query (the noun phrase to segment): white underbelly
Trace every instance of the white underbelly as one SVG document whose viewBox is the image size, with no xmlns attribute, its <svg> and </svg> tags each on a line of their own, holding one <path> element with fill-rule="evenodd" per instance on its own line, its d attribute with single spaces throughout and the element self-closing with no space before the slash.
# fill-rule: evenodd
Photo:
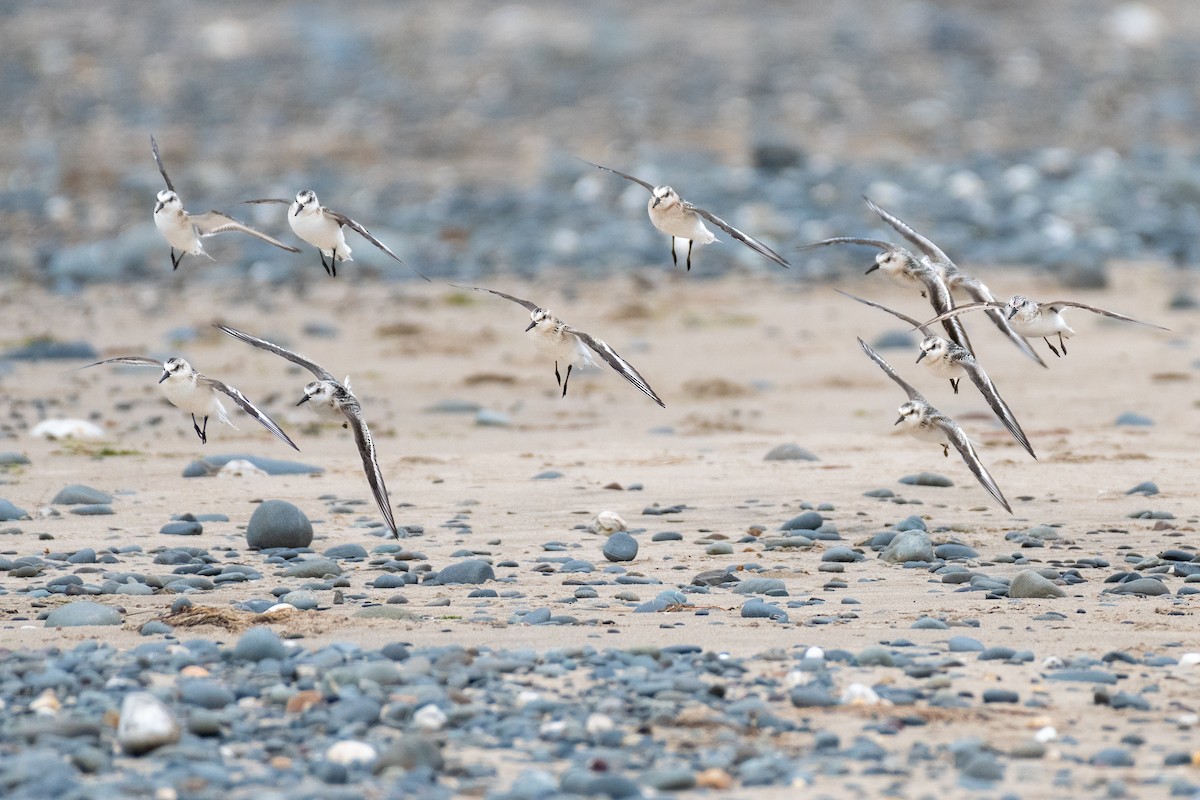
<svg viewBox="0 0 1200 800">
<path fill-rule="evenodd" d="M 289 215 L 289 224 L 297 236 L 320 250 L 324 256 L 329 257 L 336 252 L 338 260 L 351 260 L 351 251 L 345 240 L 343 230 L 337 222 L 327 217 L 311 214 Z"/>
</svg>

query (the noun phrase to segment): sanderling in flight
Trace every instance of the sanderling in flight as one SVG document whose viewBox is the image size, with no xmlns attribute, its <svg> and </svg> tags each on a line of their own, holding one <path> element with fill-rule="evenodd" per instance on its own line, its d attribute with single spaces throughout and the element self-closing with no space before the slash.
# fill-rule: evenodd
<svg viewBox="0 0 1200 800">
<path fill-rule="evenodd" d="M 858 237 L 833 237 L 801 246 L 799 250 L 808 250 L 831 245 L 848 244 L 874 247 L 879 251 L 865 274 L 879 271 L 895 283 L 905 288 L 914 288 L 929 300 L 936 313 L 941 314 L 955 307 L 951 294 L 938 270 L 906 249 L 883 240 Z M 969 352 L 973 352 L 963 326 L 950 318 L 942 323 L 951 341 Z"/>
<path fill-rule="evenodd" d="M 199 373 L 184 359 L 173 357 L 163 362 L 145 357 L 129 356 L 106 359 L 87 365 L 81 369 L 107 364 L 122 364 L 157 367 L 162 369 L 163 373 L 158 382 L 165 397 L 174 405 L 190 413 L 195 431 L 203 444 L 207 441 L 206 429 L 209 416 L 216 416 L 220 422 L 228 425 L 236 430 L 237 426 L 229 419 L 217 392 L 227 395 L 244 410 L 271 432 L 297 451 L 298 447 L 270 417 L 255 406 L 237 389 L 222 382 Z M 197 415 L 202 418 L 202 423 L 197 423 Z"/>
<path fill-rule="evenodd" d="M 969 378 L 992 409 L 996 416 L 1018 442 L 1032 457 L 1037 458 L 1031 445 L 1012 412 L 982 367 L 971 353 L 958 345 L 934 333 L 930 327 L 922 325 L 911 317 L 882 305 L 836 289 L 840 293 L 856 301 L 889 313 L 921 330 L 925 337 L 919 345 L 920 351 L 916 361 L 923 364 L 930 372 L 939 377 L 949 379 L 953 390 L 957 395 L 959 383 L 964 376 Z"/>
<path fill-rule="evenodd" d="M 985 284 L 962 270 L 934 243 L 894 215 L 878 206 L 868 198 L 864 197 L 866 205 L 922 252 L 924 261 L 937 270 L 952 295 L 957 289 L 978 302 L 995 302 L 995 298 Z M 987 313 L 998 329 L 1024 353 L 1044 367 L 1048 366 L 1025 339 L 1013 330 L 1004 315 L 993 308 Z"/>
<path fill-rule="evenodd" d="M 577 362 L 598 366 L 588 350 L 594 351 L 617 372 L 660 406 L 665 408 L 665 404 L 633 366 L 623 358 L 607 343 L 565 323 L 537 304 L 497 290 L 478 287 L 458 286 L 457 288 L 488 292 L 523 306 L 530 311 L 531 322 L 525 330 L 534 332 L 536 343 L 541 350 L 554 358 L 556 380 L 565 398 L 572 369 Z M 559 371 L 559 361 L 566 364 L 565 376 Z"/>
<path fill-rule="evenodd" d="M 157 228 L 170 245 L 170 256 L 173 269 L 177 269 L 183 255 L 204 255 L 212 258 L 204 249 L 201 238 L 229 231 L 238 231 L 249 234 L 289 252 L 300 253 L 299 249 L 283 243 L 266 234 L 256 230 L 219 211 L 213 210 L 199 214 L 190 214 L 184 209 L 161 160 L 156 142 L 151 135 L 152 154 L 168 189 L 158 192 L 153 218 Z"/>
<path fill-rule="evenodd" d="M 394 252 L 375 237 L 364 226 L 345 215 L 331 210 L 321 205 L 315 192 L 311 190 L 298 191 L 294 202 L 277 198 L 270 198 L 242 201 L 251 204 L 278 204 L 289 205 L 288 222 L 295 234 L 300 238 L 318 249 L 323 267 L 331 277 L 336 277 L 337 261 L 352 261 L 352 252 L 344 237 L 343 227 L 348 227 L 400 264 L 407 266 Z M 413 271 L 426 280 L 430 279 L 410 266 Z"/>
<path fill-rule="evenodd" d="M 317 379 L 304 386 L 304 395 L 296 405 L 307 404 L 320 418 L 342 420 L 343 426 L 351 429 L 362 461 L 363 469 L 383 519 L 394 537 L 400 538 L 392 512 L 383 476 L 378 462 L 375 445 L 358 400 L 350 390 L 349 378 L 340 384 L 329 371 L 307 358 L 270 342 L 225 325 L 215 324 L 217 328 L 247 343 L 282 357 L 310 371 Z"/>
<path fill-rule="evenodd" d="M 982 486 L 1011 514 L 1012 510 L 995 481 L 979 459 L 969 439 L 957 423 L 928 403 L 916 389 L 901 378 L 889 364 L 860 337 L 858 342 L 865 353 L 894 381 L 906 391 L 909 399 L 899 407 L 899 417 L 894 425 L 902 425 L 909 434 L 919 439 L 935 442 L 943 447 L 944 455 L 948 457 L 949 446 L 953 445 Z"/>
<path fill-rule="evenodd" d="M 1077 302 L 1060 300 L 1040 303 L 1020 295 L 1013 295 L 1005 304 L 997 301 L 972 303 L 957 307 L 936 317 L 924 325 L 929 325 L 946 318 L 978 310 L 992 310 L 999 309 L 1015 331 L 1022 336 L 1041 337 L 1056 356 L 1066 355 L 1065 339 L 1075 335 L 1075 331 L 1066 323 L 1060 312 L 1065 308 L 1080 308 L 1096 314 L 1139 325 L 1169 331 L 1166 327 L 1142 321 L 1114 312 Z M 1048 337 L 1057 334 L 1060 348 L 1055 348 Z"/>
<path fill-rule="evenodd" d="M 675 239 L 688 239 L 686 266 L 689 272 L 693 243 L 704 245 L 719 241 L 703 222 L 707 220 L 755 251 L 785 268 L 790 268 L 789 262 L 778 253 L 761 242 L 735 228 L 712 213 L 682 199 L 671 186 L 654 186 L 648 182 L 617 170 L 580 159 L 585 163 L 617 175 L 646 188 L 652 194 L 647 207 L 651 222 L 656 228 L 672 237 L 672 261 L 677 265 Z"/>
</svg>

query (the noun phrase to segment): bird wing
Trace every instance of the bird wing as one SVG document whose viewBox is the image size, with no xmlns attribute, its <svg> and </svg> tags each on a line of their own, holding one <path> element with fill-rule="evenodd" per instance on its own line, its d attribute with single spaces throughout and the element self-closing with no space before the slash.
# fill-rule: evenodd
<svg viewBox="0 0 1200 800">
<path fill-rule="evenodd" d="M 633 366 L 623 358 L 610 346 L 604 341 L 569 326 L 565 326 L 565 332 L 573 335 L 601 357 L 616 371 L 661 407 L 665 408 L 665 404 Z"/>
<path fill-rule="evenodd" d="M 858 302 L 884 311 L 892 315 L 922 331 L 927 336 L 932 335 L 932 330 L 928 327 L 923 325 L 914 319 L 900 312 L 887 307 L 883 305 L 854 295 L 839 289 L 834 289 L 839 293 L 849 298 Z"/>
<path fill-rule="evenodd" d="M 1003 508 L 1011 514 L 1012 510 L 997 484 L 977 455 L 972 445 L 960 426 L 950 418 L 938 412 L 932 418 L 946 436 L 948 440 L 959 452 L 968 467 L 983 487 L 1000 503 Z"/>
<path fill-rule="evenodd" d="M 323 207 L 322 210 L 331 218 L 338 222 L 342 226 L 349 227 L 398 263 L 402 264 L 427 281 L 431 282 L 429 278 L 412 267 L 404 263 L 394 252 L 375 237 L 363 226 L 347 216 L 330 210 Z"/>
<path fill-rule="evenodd" d="M 639 184 L 653 194 L 655 187 L 651 184 L 641 179 L 623 172 L 582 159 L 578 159 L 586 163 L 601 170 L 615 174 L 632 182 Z"/>
<path fill-rule="evenodd" d="M 212 210 L 199 214 L 189 214 L 188 218 L 195 228 L 200 236 L 206 237 L 225 232 L 234 231 L 246 233 L 287 251 L 297 253 L 302 252 L 297 248 L 286 244 L 239 221 L 220 211 Z"/>
<path fill-rule="evenodd" d="M 215 327 L 237 338 L 254 346 L 282 357 L 308 370 L 320 380 L 325 380 L 338 383 L 332 374 L 316 363 L 296 353 L 263 339 L 256 337 L 234 328 L 222 324 L 214 323 Z"/>
<path fill-rule="evenodd" d="M 685 202 L 684 207 L 693 211 L 700 216 L 718 226 L 733 238 L 741 242 L 760 254 L 785 268 L 790 268 L 789 262 L 775 251 L 756 239 L 742 232 L 707 210 L 697 207 L 690 203 Z"/>
<path fill-rule="evenodd" d="M 514 302 L 524 307 L 531 312 L 541 308 L 537 304 L 511 295 L 497 290 L 479 287 L 475 287 L 452 284 L 450 284 L 456 288 L 478 291 L 488 292 Z"/>
<path fill-rule="evenodd" d="M 77 369 L 84 369 L 100 365 L 116 363 L 139 366 L 151 366 L 163 369 L 163 361 L 152 359 L 147 357 L 131 356 L 124 356 L 106 359 L 76 368 Z"/>
<path fill-rule="evenodd" d="M 242 201 L 238 204 L 276 204 L 291 205 L 293 201 L 281 198 L 261 198 Z"/>
<path fill-rule="evenodd" d="M 203 375 L 197 375 L 198 382 L 209 386 L 227 395 L 245 411 L 271 432 L 294 449 L 299 451 L 298 447 L 273 419 L 250 402 L 239 390 L 220 381 Z"/>
<path fill-rule="evenodd" d="M 378 463 L 375 446 L 368 427 L 362 415 L 360 406 L 356 401 L 340 403 L 339 407 L 349 423 L 363 463 L 363 469 L 383 519 L 394 537 L 398 537 L 398 531 L 391 508 L 383 476 Z"/>
<path fill-rule="evenodd" d="M 927 295 L 936 313 L 941 315 L 955 308 L 951 294 L 939 273 L 931 266 L 925 265 L 918 271 L 918 276 L 925 286 Z M 966 333 L 960 321 L 955 318 L 948 318 L 942 321 L 949 339 L 970 352 L 974 352 Z"/>
<path fill-rule="evenodd" d="M 1047 364 L 1038 353 L 1034 350 L 1026 339 L 1018 334 L 1012 329 L 1004 315 L 997 307 L 986 311 L 989 317 L 999 330 L 1017 346 L 1024 353 L 1042 366 L 1048 368 Z M 955 287 L 960 288 L 978 302 L 995 303 L 996 299 L 984 283 L 959 269 L 955 274 Z"/>
<path fill-rule="evenodd" d="M 1104 316 L 1135 324 L 1167 331 L 1171 330 L 1163 326 L 1138 320 L 1118 313 L 1073 301 L 1053 301 L 1038 304 L 1042 307 L 1047 307 L 1056 312 L 1065 307 L 1071 307 L 1080 308 Z"/>
<path fill-rule="evenodd" d="M 171 180 L 166 171 L 160 156 L 157 144 L 152 134 L 150 138 L 153 156 L 159 170 L 164 180 L 168 190 L 175 191 Z"/>
<path fill-rule="evenodd" d="M 886 222 L 915 246 L 935 264 L 955 266 L 949 258 L 939 247 L 926 237 L 920 234 L 906 223 L 877 205 L 864 195 L 864 200 L 870 209 L 876 213 Z"/>
<path fill-rule="evenodd" d="M 1036 460 L 1037 456 L 1025 434 L 1012 411 L 1003 399 L 982 366 L 973 358 L 962 361 L 961 365 L 972 382 L 978 389 L 997 417 L 1020 445 Z"/>
<path fill-rule="evenodd" d="M 883 251 L 894 250 L 896 246 L 891 243 L 883 240 L 858 237 L 833 237 L 804 245 L 797 248 L 802 251 L 830 245 L 841 244 L 851 244 L 875 247 Z"/>
<path fill-rule="evenodd" d="M 898 375 L 888 362 L 862 339 L 858 337 L 858 342 L 865 353 L 894 381 L 905 390 L 910 400 L 916 401 L 928 404 L 924 397 L 910 384 Z"/>
<path fill-rule="evenodd" d="M 968 312 L 985 309 L 1002 308 L 1006 305 L 998 301 L 991 302 L 979 302 L 966 304 L 954 307 L 939 314 L 930 320 L 927 321 L 923 324 L 928 326 L 951 319 Z"/>
</svg>

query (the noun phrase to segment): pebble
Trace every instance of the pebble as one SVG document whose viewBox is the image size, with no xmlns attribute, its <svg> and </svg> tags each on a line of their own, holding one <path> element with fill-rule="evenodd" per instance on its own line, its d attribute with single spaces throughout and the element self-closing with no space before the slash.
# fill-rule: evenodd
<svg viewBox="0 0 1200 800">
<path fill-rule="evenodd" d="M 1134 495 L 1153 496 L 1159 494 L 1159 488 L 1153 481 L 1145 481 L 1135 485 L 1124 493 L 1127 495 Z"/>
<path fill-rule="evenodd" d="M 313 528 L 306 515 L 296 505 L 280 500 L 266 500 L 259 505 L 249 519 L 246 530 L 246 540 L 249 547 L 257 549 L 309 547 L 313 538 Z"/>
<path fill-rule="evenodd" d="M 801 514 L 788 520 L 780 526 L 780 530 L 815 530 L 821 527 L 824 522 L 823 516 L 819 513 L 815 511 L 806 511 Z"/>
<path fill-rule="evenodd" d="M 502 412 L 484 408 L 480 408 L 476 413 L 474 420 L 474 425 L 482 427 L 507 427 L 511 426 L 511 418 L 506 414 Z"/>
<path fill-rule="evenodd" d="M 53 441 L 70 439 L 79 440 L 98 440 L 106 438 L 103 430 L 94 424 L 86 420 L 72 419 L 47 419 L 41 421 L 31 429 L 30 435 L 36 437 Z"/>
<path fill-rule="evenodd" d="M 881 554 L 882 559 L 891 563 L 930 562 L 934 561 L 935 557 L 931 540 L 928 534 L 922 530 L 909 530 L 901 533 L 893 538 L 891 542 Z"/>
<path fill-rule="evenodd" d="M 60 505 L 109 504 L 113 502 L 113 496 L 99 490 L 79 484 L 73 484 L 65 487 L 58 492 L 51 501 L 52 504 Z"/>
<path fill-rule="evenodd" d="M 161 746 L 179 741 L 181 734 L 180 725 L 172 711 L 160 700 L 149 692 L 135 691 L 126 695 L 121 705 L 117 736 L 117 741 L 123 751 L 132 755 L 143 755 Z"/>
<path fill-rule="evenodd" d="M 1063 589 L 1034 570 L 1023 570 L 1013 577 L 1009 585 L 1008 594 L 1009 598 L 1051 598 L 1064 597 L 1066 593 Z"/>
<path fill-rule="evenodd" d="M 493 568 L 485 561 L 478 559 L 468 559 L 444 567 L 441 571 L 431 574 L 424 582 L 433 585 L 468 584 L 479 584 L 496 578 Z"/>
<path fill-rule="evenodd" d="M 818 457 L 808 450 L 794 443 L 780 444 L 773 448 L 764 456 L 764 460 L 771 461 L 819 461 Z"/>
<path fill-rule="evenodd" d="M 27 511 L 18 507 L 8 500 L 4 499 L 0 499 L 0 521 L 10 521 L 21 520 L 30 518 Z"/>
<path fill-rule="evenodd" d="M 1153 420 L 1143 415 L 1132 412 L 1124 412 L 1117 417 L 1114 424 L 1118 426 L 1152 426 L 1155 424 Z"/>
<path fill-rule="evenodd" d="M 1127 594 L 1143 596 L 1156 596 L 1169 594 L 1170 590 L 1162 581 L 1148 577 L 1142 577 L 1120 583 L 1115 586 L 1105 590 L 1105 592 L 1115 594 Z"/>
<path fill-rule="evenodd" d="M 627 523 L 617 514 L 611 511 L 601 511 L 587 524 L 587 530 L 592 533 L 607 535 L 620 531 L 624 531 L 628 529 Z"/>
<path fill-rule="evenodd" d="M 51 628 L 60 627 L 93 626 L 91 625 L 103 626 L 120 625 L 123 620 L 121 612 L 114 608 L 93 601 L 79 600 L 58 607 L 50 611 L 45 618 L 45 627 Z"/>
<path fill-rule="evenodd" d="M 337 741 L 326 750 L 325 757 L 329 762 L 345 766 L 370 765 L 379 757 L 375 748 L 369 743 L 351 740 Z"/>
<path fill-rule="evenodd" d="M 170 522 L 166 524 L 160 529 L 159 533 L 166 535 L 193 536 L 203 534 L 203 527 L 200 522 L 192 521 L 180 521 Z"/>
<path fill-rule="evenodd" d="M 777 606 L 769 604 L 757 599 L 750 599 L 742 606 L 740 614 L 743 618 L 765 618 L 784 623 L 788 622 L 788 614 Z"/>
<path fill-rule="evenodd" d="M 269 628 L 263 627 L 252 627 L 239 638 L 233 650 L 233 658 L 238 661 L 259 662 L 268 659 L 283 660 L 287 654 L 287 649 L 276 633 Z"/>
<path fill-rule="evenodd" d="M 324 473 L 324 468 L 299 462 L 268 458 L 246 454 L 227 454 L 210 456 L 191 462 L 184 468 L 182 476 L 186 478 L 207 477 L 216 476 L 230 461 L 244 461 L 270 476 L 317 474 Z"/>
<path fill-rule="evenodd" d="M 70 513 L 83 516 L 90 516 L 111 515 L 115 513 L 111 505 L 103 504 L 84 504 L 74 506 L 70 509 Z"/>
<path fill-rule="evenodd" d="M 916 474 L 903 476 L 899 480 L 900 484 L 935 487 L 951 487 L 955 484 L 948 478 L 939 474 L 928 472 L 921 472 Z"/>
<path fill-rule="evenodd" d="M 613 534 L 606 539 L 602 548 L 602 553 L 606 559 L 612 562 L 627 562 L 635 559 L 638 552 L 638 540 L 625 531 L 620 531 Z"/>
<path fill-rule="evenodd" d="M 30 459 L 22 453 L 13 451 L 0 451 L 0 467 L 6 468 L 18 466 L 27 466 L 31 464 Z"/>
</svg>

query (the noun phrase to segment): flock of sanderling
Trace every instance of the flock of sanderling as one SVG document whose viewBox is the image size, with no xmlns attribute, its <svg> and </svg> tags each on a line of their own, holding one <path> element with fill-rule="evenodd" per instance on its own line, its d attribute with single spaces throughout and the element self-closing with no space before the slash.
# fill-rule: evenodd
<svg viewBox="0 0 1200 800">
<path fill-rule="evenodd" d="M 849 295 L 854 300 L 891 313 L 924 334 L 917 360 L 936 376 L 949 379 L 956 394 L 963 376 L 976 386 L 1003 425 L 1032 457 L 1037 457 L 1024 431 L 975 356 L 960 317 L 972 311 L 984 310 L 999 330 L 1029 357 L 1046 367 L 1026 338 L 1042 338 L 1056 356 L 1066 353 L 1065 339 L 1075 334 L 1059 313 L 1070 306 L 1135 324 L 1167 329 L 1074 301 L 1035 302 L 1017 294 L 1000 303 L 983 283 L 963 272 L 935 243 L 868 199 L 866 204 L 914 246 L 920 255 L 884 240 L 856 237 L 835 237 L 806 245 L 800 250 L 839 244 L 866 245 L 879 251 L 868 273 L 878 270 L 903 287 L 918 289 L 931 303 L 936 316 L 924 323 L 869 300 Z M 306 385 L 298 405 L 306 403 L 321 417 L 340 421 L 353 432 L 367 480 L 391 535 L 399 536 L 371 434 L 348 378 L 340 383 L 329 371 L 304 356 L 235 328 L 216 324 L 219 329 L 244 342 L 288 360 L 312 372 L 316 379 Z M 300 449 L 277 424 L 233 386 L 199 372 L 183 359 L 173 357 L 164 362 L 140 356 L 120 356 L 85 365 L 122 364 L 162 368 L 158 383 L 169 402 L 189 413 L 200 442 L 206 442 L 209 416 L 234 427 L 220 400 L 223 393 L 290 447 Z M 555 378 L 565 397 L 573 366 L 585 363 L 597 366 L 596 355 L 661 407 L 666 405 L 640 373 L 604 341 L 569 325 L 535 303 L 495 289 L 458 286 L 463 289 L 485 291 L 523 306 L 531 313 L 528 328 L 540 349 L 555 360 Z M 584 162 L 645 187 L 651 195 L 646 207 L 653 226 L 671 237 L 671 255 L 677 265 L 676 240 L 687 240 L 686 268 L 690 270 L 693 245 L 718 241 L 706 221 L 782 268 L 791 266 L 781 254 L 712 213 L 684 200 L 670 186 L 659 186 L 611 168 Z M 172 268 L 177 269 L 184 255 L 205 255 L 202 238 L 230 231 L 246 233 L 295 254 L 302 252 L 217 210 L 193 215 L 185 210 L 151 136 L 152 155 L 167 187 L 158 193 L 152 218 L 169 245 Z M 336 278 L 337 263 L 353 259 L 343 231 L 348 227 L 397 262 L 405 263 L 361 223 L 321 205 L 314 191 L 303 190 L 291 201 L 275 198 L 249 200 L 245 203 L 289 205 L 287 219 L 294 234 L 318 250 L 323 269 Z M 909 395 L 895 423 L 917 438 L 939 443 L 947 456 L 953 445 L 982 486 L 1009 512 L 1011 508 L 960 426 L 932 405 L 860 337 L 861 349 Z M 953 292 L 966 293 L 974 302 L 955 306 Z M 949 338 L 933 333 L 940 322 Z"/>
</svg>

